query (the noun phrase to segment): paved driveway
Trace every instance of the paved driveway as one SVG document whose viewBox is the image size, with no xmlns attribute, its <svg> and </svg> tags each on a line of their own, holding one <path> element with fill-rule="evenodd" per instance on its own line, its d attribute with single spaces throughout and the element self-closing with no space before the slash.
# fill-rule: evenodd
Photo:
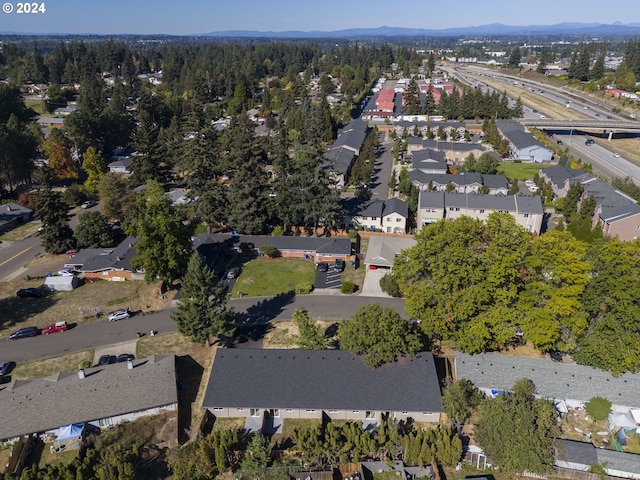
<svg viewBox="0 0 640 480">
<path fill-rule="evenodd" d="M 367 269 L 364 280 L 363 285 L 361 296 L 366 296 L 387 298 L 391 298 L 388 294 L 384 293 L 380 287 L 380 280 L 385 274 L 390 273 L 390 269 L 383 269 L 379 268 L 375 270 Z"/>
<path fill-rule="evenodd" d="M 316 271 L 316 281 L 314 285 L 315 289 L 339 289 L 342 283 L 341 280 L 341 273 L 333 271 L 333 265 L 329 265 L 329 268 L 327 272 L 322 272 Z"/>
</svg>

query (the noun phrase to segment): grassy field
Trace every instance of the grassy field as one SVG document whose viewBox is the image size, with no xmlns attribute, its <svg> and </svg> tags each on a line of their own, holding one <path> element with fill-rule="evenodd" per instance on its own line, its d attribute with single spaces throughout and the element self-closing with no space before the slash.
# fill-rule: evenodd
<svg viewBox="0 0 640 480">
<path fill-rule="evenodd" d="M 37 233 L 38 229 L 41 225 L 41 223 L 39 220 L 35 220 L 19 226 L 11 230 L 0 236 L 0 241 L 20 241 L 25 239 Z"/>
<path fill-rule="evenodd" d="M 97 319 L 95 311 L 103 315 L 119 308 L 130 307 L 132 311 L 143 310 L 156 310 L 166 307 L 171 301 L 174 291 L 162 299 L 159 290 L 159 284 L 147 284 L 142 281 L 112 282 L 104 281 L 83 284 L 71 292 L 50 292 L 45 297 L 20 299 L 15 296 L 18 289 L 28 287 L 40 287 L 43 282 L 42 278 L 0 283 L 0 335 L 5 336 L 17 326 L 33 325 L 39 327 L 43 327 L 51 323 L 64 320 L 70 323 L 85 323 Z"/>
<path fill-rule="evenodd" d="M 548 165 L 528 163 L 521 163 L 503 162 L 500 166 L 497 172 L 511 179 L 517 178 L 519 180 L 524 180 L 532 178 L 541 168 L 548 166 Z"/>
<path fill-rule="evenodd" d="M 315 268 L 313 262 L 300 259 L 282 258 L 271 259 L 264 257 L 260 257 L 245 264 L 232 292 L 233 297 L 238 297 L 240 292 L 247 296 L 271 296 L 294 291 L 296 286 L 307 283 L 315 284 Z"/>
<path fill-rule="evenodd" d="M 25 379 L 41 377 L 52 375 L 58 372 L 67 372 L 77 370 L 83 362 L 87 361 L 91 364 L 94 354 L 93 350 L 86 350 L 47 359 L 18 364 L 11 374 L 12 378 L 19 379 Z M 64 335 L 64 333 L 57 333 L 54 335 Z"/>
</svg>

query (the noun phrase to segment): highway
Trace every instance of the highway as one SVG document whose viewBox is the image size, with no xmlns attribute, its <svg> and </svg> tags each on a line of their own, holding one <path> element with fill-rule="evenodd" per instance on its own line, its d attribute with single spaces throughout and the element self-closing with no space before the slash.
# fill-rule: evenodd
<svg viewBox="0 0 640 480">
<path fill-rule="evenodd" d="M 115 322 L 109 322 L 105 317 L 92 322 L 76 326 L 65 332 L 15 340 L 8 339 L 9 331 L 4 331 L 4 337 L 0 338 L 1 360 L 20 362 L 42 359 L 89 349 L 95 349 L 137 339 L 137 332 L 148 333 L 152 330 L 157 330 L 159 334 L 177 331 L 176 325 L 169 316 L 174 309 L 170 308 L 165 310 L 149 313 L 136 312 L 131 318 Z M 235 299 L 230 301 L 228 305 L 236 311 L 237 325 L 241 327 L 247 327 L 266 324 L 272 321 L 291 320 L 295 310 L 300 307 L 306 308 L 316 320 L 342 320 L 351 317 L 359 306 L 377 302 L 386 308 L 392 308 L 406 318 L 404 311 L 404 300 L 400 299 L 333 295 L 327 296 L 313 295 Z"/>
</svg>

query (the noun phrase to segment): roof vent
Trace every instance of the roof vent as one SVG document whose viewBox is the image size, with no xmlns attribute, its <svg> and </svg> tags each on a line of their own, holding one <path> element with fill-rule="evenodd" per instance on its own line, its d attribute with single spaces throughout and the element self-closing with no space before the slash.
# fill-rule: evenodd
<svg viewBox="0 0 640 480">
<path fill-rule="evenodd" d="M 78 371 L 78 376 L 80 379 L 84 379 L 85 377 L 85 370 L 83 368 L 79 368 Z"/>
</svg>

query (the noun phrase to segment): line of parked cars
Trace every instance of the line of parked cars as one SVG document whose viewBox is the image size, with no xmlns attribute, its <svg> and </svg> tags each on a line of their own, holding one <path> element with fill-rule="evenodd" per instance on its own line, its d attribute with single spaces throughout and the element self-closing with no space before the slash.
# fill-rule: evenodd
<svg viewBox="0 0 640 480">
<path fill-rule="evenodd" d="M 335 272 L 340 273 L 344 271 L 345 266 L 345 262 L 341 259 L 336 259 L 333 265 L 332 270 Z M 316 266 L 317 272 L 329 272 L 329 264 L 326 262 L 319 262 Z"/>
<path fill-rule="evenodd" d="M 100 366 L 117 363 L 121 363 L 135 360 L 135 355 L 131 354 L 124 353 L 117 356 L 113 355 L 106 354 L 101 356 L 96 366 Z"/>
</svg>

